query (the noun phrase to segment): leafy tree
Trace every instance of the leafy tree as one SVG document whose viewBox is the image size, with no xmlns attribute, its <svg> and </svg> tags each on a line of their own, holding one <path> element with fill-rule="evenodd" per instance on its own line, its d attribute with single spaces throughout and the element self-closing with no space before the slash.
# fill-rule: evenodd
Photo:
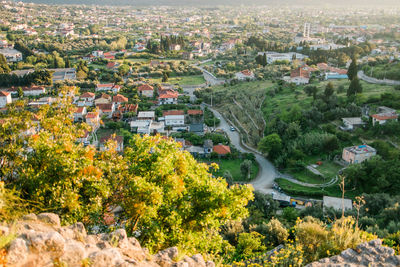
<svg viewBox="0 0 400 267">
<path fill-rule="evenodd" d="M 325 98 L 327 99 L 333 95 L 334 93 L 334 87 L 332 82 L 329 82 L 326 86 L 324 93 Z"/>
<path fill-rule="evenodd" d="M 129 65 L 123 64 L 118 67 L 118 71 L 121 76 L 124 76 L 128 74 L 130 70 L 130 69 Z"/>
<path fill-rule="evenodd" d="M 266 154 L 268 154 L 269 157 L 273 159 L 277 157 L 280 152 L 282 148 L 282 141 L 278 134 L 274 133 L 269 135 L 262 138 L 258 145 L 258 149 L 262 152 Z"/>
<path fill-rule="evenodd" d="M 351 81 L 357 76 L 358 68 L 357 64 L 357 60 L 355 56 L 353 56 L 352 59 L 352 61 L 350 65 L 349 66 L 347 74 L 349 80 Z"/>
<path fill-rule="evenodd" d="M 263 241 L 264 237 L 260 234 L 256 232 L 251 232 L 249 233 L 243 233 L 239 234 L 237 248 L 237 254 L 241 256 L 241 258 L 246 259 L 252 257 L 256 255 L 256 253 L 261 252 L 265 250 L 265 246 L 263 245 Z"/>
<path fill-rule="evenodd" d="M 347 92 L 347 96 L 351 96 L 355 95 L 359 93 L 362 93 L 363 89 L 357 76 L 352 79 L 348 89 Z"/>
<path fill-rule="evenodd" d="M 218 234 L 218 228 L 228 221 L 242 218 L 248 213 L 244 207 L 252 197 L 251 190 L 246 186 L 235 185 L 228 188 L 224 178 L 212 178 L 206 165 L 200 164 L 189 154 L 181 151 L 176 143 L 171 140 L 165 140 L 159 136 L 153 137 L 142 137 L 135 136 L 131 144 L 132 148 L 128 148 L 125 152 L 125 167 L 126 174 L 122 175 L 123 179 L 120 183 L 119 189 L 123 196 L 120 204 L 124 208 L 129 232 L 140 231 L 140 239 L 150 248 L 155 251 L 164 248 L 176 245 L 180 247 L 184 247 L 190 252 L 205 252 L 214 253 L 220 250 L 222 240 Z"/>
<path fill-rule="evenodd" d="M 162 79 L 163 84 L 164 82 L 168 82 L 169 77 L 166 71 L 165 73 L 164 71 Z"/>
<path fill-rule="evenodd" d="M 24 91 L 23 93 L 22 87 L 18 87 L 17 91 L 18 89 L 17 94 L 18 92 L 18 98 L 22 98 L 24 95 Z"/>
<path fill-rule="evenodd" d="M 0 74 L 6 74 L 11 72 L 11 71 L 7 63 L 7 61 L 4 55 L 2 54 L 0 54 Z"/>
<path fill-rule="evenodd" d="M 313 96 L 314 101 L 317 97 L 318 89 L 317 87 L 312 85 L 309 85 L 305 87 L 304 88 L 305 93 L 309 96 Z"/>
<path fill-rule="evenodd" d="M 264 235 L 265 237 L 266 235 L 266 243 L 270 246 L 276 246 L 285 242 L 289 236 L 289 234 L 287 230 L 278 219 L 272 218 L 266 225 L 264 222 L 266 231 Z"/>
<path fill-rule="evenodd" d="M 250 178 L 252 163 L 250 160 L 244 160 L 240 165 L 240 170 L 242 175 L 245 179 L 249 179 Z"/>
</svg>

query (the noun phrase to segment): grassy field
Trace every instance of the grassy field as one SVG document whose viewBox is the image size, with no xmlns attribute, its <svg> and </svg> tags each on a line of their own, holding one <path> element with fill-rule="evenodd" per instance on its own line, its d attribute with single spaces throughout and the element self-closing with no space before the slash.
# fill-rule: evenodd
<svg viewBox="0 0 400 267">
<path fill-rule="evenodd" d="M 291 196 L 304 196 L 314 198 L 321 198 L 324 196 L 342 197 L 342 193 L 338 184 L 337 184 L 324 188 L 307 187 L 299 185 L 283 179 L 278 177 L 275 181 L 285 192 Z M 345 191 L 345 198 L 349 198 L 353 199 L 357 196 L 361 195 L 362 192 L 358 191 L 353 191 L 347 190 L 349 191 Z"/>
<path fill-rule="evenodd" d="M 240 164 L 244 161 L 241 159 L 224 159 L 220 158 L 222 159 L 215 159 L 208 161 L 201 161 L 207 163 L 211 163 L 213 162 L 218 164 L 219 166 L 219 170 L 214 172 L 213 171 L 213 175 L 219 177 L 223 177 L 224 172 L 227 170 L 231 173 L 232 176 L 234 181 L 249 181 L 255 179 L 258 173 L 259 169 L 259 167 L 257 163 L 253 161 L 252 167 L 251 170 L 250 180 L 244 179 L 240 171 Z"/>
<path fill-rule="evenodd" d="M 322 177 L 317 175 L 313 173 L 307 169 L 300 171 L 296 172 L 289 169 L 286 169 L 288 173 L 298 180 L 306 183 L 317 184 L 322 184 L 327 182 L 334 178 L 342 167 L 339 165 L 329 160 L 324 160 L 318 156 L 309 156 L 304 159 L 305 164 L 308 165 L 316 164 L 319 160 L 323 164 L 315 168 L 324 176 Z"/>
<path fill-rule="evenodd" d="M 197 85 L 205 83 L 205 81 L 203 77 L 203 75 L 194 75 L 190 76 L 172 77 L 168 79 L 168 83 L 172 84 L 187 85 Z M 152 78 L 148 80 L 152 83 L 160 83 L 162 82 L 162 78 Z"/>
</svg>

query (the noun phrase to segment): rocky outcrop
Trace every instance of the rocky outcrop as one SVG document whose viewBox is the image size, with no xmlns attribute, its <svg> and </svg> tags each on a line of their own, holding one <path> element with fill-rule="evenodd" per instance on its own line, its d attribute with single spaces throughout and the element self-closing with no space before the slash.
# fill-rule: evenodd
<svg viewBox="0 0 400 267">
<path fill-rule="evenodd" d="M 17 236 L 10 244 L 7 248 L 7 252 L 6 256 L 7 266 L 13 267 L 32 266 L 66 266 L 71 267 L 78 266 L 111 267 L 115 266 L 122 267 L 134 266 L 165 267 L 214 267 L 214 262 L 205 262 L 202 256 L 198 254 L 191 257 L 186 257 L 181 261 L 177 262 L 178 250 L 176 247 L 169 248 L 159 252 L 155 255 L 150 255 L 146 249 L 141 247 L 138 241 L 132 237 L 128 237 L 124 229 L 119 229 L 109 234 L 88 235 L 83 224 L 79 223 L 69 226 L 61 226 L 59 217 L 55 214 L 51 213 L 43 213 L 38 215 L 32 214 L 26 215 L 16 225 Z M 7 234 L 12 230 L 7 226 L 0 226 L 0 232 Z"/>
<path fill-rule="evenodd" d="M 350 267 L 355 266 L 374 266 L 391 267 L 400 266 L 400 256 L 396 256 L 394 250 L 391 248 L 383 246 L 381 240 L 377 239 L 369 242 L 363 243 L 357 246 L 356 250 L 348 249 L 344 251 L 339 255 L 328 258 L 321 259 L 320 261 L 309 264 L 308 267 L 335 266 L 346 266 Z"/>
</svg>

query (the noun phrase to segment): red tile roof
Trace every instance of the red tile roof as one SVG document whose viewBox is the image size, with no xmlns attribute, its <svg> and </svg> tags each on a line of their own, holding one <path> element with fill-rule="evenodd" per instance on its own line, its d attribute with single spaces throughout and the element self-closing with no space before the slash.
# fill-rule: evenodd
<svg viewBox="0 0 400 267">
<path fill-rule="evenodd" d="M 99 116 L 99 113 L 97 112 L 89 112 L 88 114 L 87 112 L 86 118 L 95 118 Z"/>
<path fill-rule="evenodd" d="M 168 91 L 162 94 L 160 94 L 159 98 L 163 99 L 164 98 L 178 98 L 178 93 L 176 93 L 178 92 Z"/>
<path fill-rule="evenodd" d="M 77 113 L 82 114 L 85 108 L 86 107 L 78 107 L 76 108 L 74 113 Z"/>
<path fill-rule="evenodd" d="M 163 116 L 172 115 L 184 115 L 184 111 L 182 110 L 169 110 L 167 111 L 163 111 Z"/>
<path fill-rule="evenodd" d="M 113 102 L 120 103 L 128 102 L 128 98 L 120 94 L 116 94 L 118 95 L 113 96 Z"/>
<path fill-rule="evenodd" d="M 187 113 L 189 115 L 202 115 L 203 113 L 203 111 L 201 110 L 188 110 Z"/>
<path fill-rule="evenodd" d="M 83 94 L 79 97 L 84 98 L 91 98 L 95 96 L 95 94 L 91 92 L 87 92 Z"/>
<path fill-rule="evenodd" d="M 101 103 L 103 104 L 98 104 L 95 106 L 104 112 L 111 112 L 112 110 L 113 104 L 111 103 Z"/>
<path fill-rule="evenodd" d="M 97 84 L 97 88 L 112 87 L 115 85 L 111 83 L 107 83 L 109 84 Z"/>
<path fill-rule="evenodd" d="M 253 73 L 249 70 L 245 70 L 241 71 L 242 74 L 246 76 L 251 76 L 252 74 Z"/>
<path fill-rule="evenodd" d="M 149 90 L 153 91 L 154 89 L 152 86 L 145 84 L 143 85 L 142 85 L 138 87 L 138 91 L 151 91 Z"/>
<path fill-rule="evenodd" d="M 299 77 L 309 78 L 310 76 L 308 71 L 301 69 L 303 68 L 297 68 L 299 69 L 292 70 L 291 73 L 290 77 L 292 78 Z"/>
<path fill-rule="evenodd" d="M 10 93 L 4 91 L 0 91 L 0 96 L 8 96 Z"/>
<path fill-rule="evenodd" d="M 225 155 L 231 153 L 230 147 L 225 145 L 216 145 L 214 146 L 213 147 L 213 152 L 215 152 L 220 155 Z"/>
<path fill-rule="evenodd" d="M 379 114 L 374 114 L 370 116 L 378 120 L 384 120 L 393 119 L 397 119 L 398 117 L 398 115 L 397 114 L 387 113 L 383 113 Z"/>
</svg>

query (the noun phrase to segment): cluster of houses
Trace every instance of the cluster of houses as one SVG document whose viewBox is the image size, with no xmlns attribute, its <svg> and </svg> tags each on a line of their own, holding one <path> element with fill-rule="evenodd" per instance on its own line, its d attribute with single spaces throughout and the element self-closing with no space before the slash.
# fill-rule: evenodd
<svg viewBox="0 0 400 267">
<path fill-rule="evenodd" d="M 156 120 L 156 116 L 155 111 L 138 111 L 137 119 L 130 122 L 131 130 L 136 133 L 141 134 L 154 134 L 159 133 L 168 135 L 173 132 L 179 132 L 186 131 L 194 133 L 201 135 L 204 133 L 203 111 L 199 109 L 195 110 L 187 110 L 187 113 L 183 110 L 168 110 L 164 111 L 161 117 Z"/>
<path fill-rule="evenodd" d="M 297 85 L 301 85 L 308 84 L 310 80 L 311 74 L 318 71 L 322 77 L 326 80 L 333 79 L 347 79 L 347 70 L 329 66 L 325 63 L 318 63 L 315 68 L 311 67 L 306 64 L 295 69 L 291 71 L 290 76 L 285 76 L 283 79 L 288 82 L 293 83 Z"/>
<path fill-rule="evenodd" d="M 363 145 L 353 146 L 344 148 L 342 154 L 342 159 L 345 163 L 350 164 L 355 164 L 360 163 L 371 158 L 371 157 L 375 156 L 377 152 L 375 148 L 365 144 Z M 386 123 L 389 121 L 398 121 L 398 115 L 396 110 L 383 106 L 377 108 L 377 113 L 370 115 L 373 125 L 381 125 Z M 351 117 L 349 118 L 342 118 L 343 126 L 340 127 L 342 130 L 349 131 L 353 130 L 357 128 L 363 127 L 367 123 L 360 117 Z"/>
</svg>

